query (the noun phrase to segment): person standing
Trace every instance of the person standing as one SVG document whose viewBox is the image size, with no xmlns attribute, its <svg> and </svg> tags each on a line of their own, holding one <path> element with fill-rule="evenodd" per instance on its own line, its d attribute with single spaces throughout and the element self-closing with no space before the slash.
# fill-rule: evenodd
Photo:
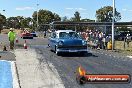
<svg viewBox="0 0 132 88">
<path fill-rule="evenodd" d="M 130 40 L 131 40 L 129 32 L 126 36 L 127 47 L 129 47 Z"/>
<path fill-rule="evenodd" d="M 103 36 L 103 32 L 100 32 L 99 35 L 99 48 L 102 49 L 103 49 L 103 40 L 102 42 Z"/>
<path fill-rule="evenodd" d="M 8 37 L 10 44 L 10 49 L 13 50 L 14 48 L 14 43 L 16 36 L 15 31 L 14 33 L 13 29 L 10 29 L 10 32 L 8 33 Z"/>
<path fill-rule="evenodd" d="M 107 49 L 108 45 L 107 47 L 109 40 L 110 42 L 110 40 L 109 36 L 106 36 L 105 41 L 105 49 Z"/>
<path fill-rule="evenodd" d="M 104 33 L 102 40 L 103 44 L 102 47 L 103 45 L 103 49 L 106 49 L 106 37 Z"/>
</svg>

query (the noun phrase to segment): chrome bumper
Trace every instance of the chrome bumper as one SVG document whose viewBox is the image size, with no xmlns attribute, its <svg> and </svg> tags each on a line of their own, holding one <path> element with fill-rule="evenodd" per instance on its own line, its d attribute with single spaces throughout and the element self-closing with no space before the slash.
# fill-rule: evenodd
<svg viewBox="0 0 132 88">
<path fill-rule="evenodd" d="M 83 49 L 75 50 L 77 49 L 73 50 L 67 50 L 61 49 L 57 49 L 57 52 L 88 52 L 88 50 L 87 49 Z"/>
</svg>

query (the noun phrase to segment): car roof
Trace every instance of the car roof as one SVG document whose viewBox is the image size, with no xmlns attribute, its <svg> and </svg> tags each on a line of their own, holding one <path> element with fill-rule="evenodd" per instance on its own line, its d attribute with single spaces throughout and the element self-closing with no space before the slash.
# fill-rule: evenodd
<svg viewBox="0 0 132 88">
<path fill-rule="evenodd" d="M 72 30 L 57 30 L 56 32 L 58 33 L 63 32 L 76 32 Z"/>
</svg>

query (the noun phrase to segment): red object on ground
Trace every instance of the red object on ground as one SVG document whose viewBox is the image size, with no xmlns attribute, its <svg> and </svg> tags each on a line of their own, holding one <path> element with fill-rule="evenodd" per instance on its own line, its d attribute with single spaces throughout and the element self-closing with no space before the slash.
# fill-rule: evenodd
<svg viewBox="0 0 132 88">
<path fill-rule="evenodd" d="M 27 41 L 25 39 L 24 48 L 25 49 L 27 49 L 27 43 L 26 45 Z"/>
<path fill-rule="evenodd" d="M 19 42 L 17 38 L 16 39 L 16 43 L 18 43 Z"/>
</svg>

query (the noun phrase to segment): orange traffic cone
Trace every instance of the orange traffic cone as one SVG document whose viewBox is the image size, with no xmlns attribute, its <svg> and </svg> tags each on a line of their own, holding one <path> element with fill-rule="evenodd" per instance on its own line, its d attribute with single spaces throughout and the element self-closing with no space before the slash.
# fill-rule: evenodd
<svg viewBox="0 0 132 88">
<path fill-rule="evenodd" d="M 16 38 L 16 43 L 18 43 L 18 38 Z"/>
<path fill-rule="evenodd" d="M 25 39 L 24 48 L 25 49 L 27 49 L 27 46 L 26 41 Z"/>
</svg>

